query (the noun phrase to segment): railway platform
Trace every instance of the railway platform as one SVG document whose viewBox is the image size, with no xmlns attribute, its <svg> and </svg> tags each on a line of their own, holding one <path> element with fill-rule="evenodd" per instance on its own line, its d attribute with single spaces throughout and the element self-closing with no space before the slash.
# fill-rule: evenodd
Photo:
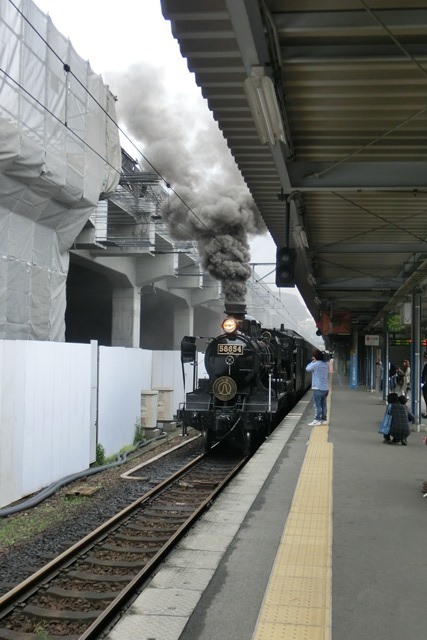
<svg viewBox="0 0 427 640">
<path fill-rule="evenodd" d="M 407 446 L 383 444 L 377 430 L 385 408 L 383 401 L 363 388 L 350 390 L 348 379 L 332 373 L 328 424 L 309 428 L 313 413 L 310 391 L 305 395 L 201 520 L 180 542 L 178 548 L 154 575 L 148 589 L 139 596 L 106 637 L 111 640 L 356 640 L 424 640 L 427 627 L 426 581 L 427 577 L 427 498 L 423 499 L 422 486 L 427 477 L 427 447 L 424 443 L 425 432 L 412 432 Z"/>
</svg>

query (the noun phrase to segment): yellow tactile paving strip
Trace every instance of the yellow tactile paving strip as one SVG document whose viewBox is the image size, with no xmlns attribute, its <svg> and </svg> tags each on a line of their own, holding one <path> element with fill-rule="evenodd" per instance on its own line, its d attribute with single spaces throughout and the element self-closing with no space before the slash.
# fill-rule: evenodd
<svg viewBox="0 0 427 640">
<path fill-rule="evenodd" d="M 331 615 L 332 499 L 332 476 L 333 446 L 328 441 L 329 425 L 313 427 L 310 437 L 291 507 L 276 557 L 254 634 L 252 640 L 331 640 Z M 330 393 L 328 403 L 328 415 L 330 415 Z"/>
</svg>

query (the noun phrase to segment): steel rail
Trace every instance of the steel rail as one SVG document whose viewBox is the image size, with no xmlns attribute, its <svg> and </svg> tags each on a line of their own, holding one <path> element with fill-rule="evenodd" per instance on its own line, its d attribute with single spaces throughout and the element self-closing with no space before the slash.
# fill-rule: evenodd
<svg viewBox="0 0 427 640">
<path fill-rule="evenodd" d="M 245 457 L 226 477 L 215 489 L 212 493 L 197 509 L 188 519 L 173 535 L 170 539 L 121 592 L 117 597 L 92 624 L 78 640 L 97 640 L 99 636 L 123 609 L 126 604 L 132 599 L 132 596 L 147 579 L 150 574 L 169 553 L 179 540 L 194 523 L 217 495 L 222 492 L 223 489 L 248 461 Z"/>
<path fill-rule="evenodd" d="M 157 494 L 206 457 L 206 454 L 202 454 L 143 495 L 124 509 L 95 529 L 86 536 L 70 547 L 1 597 L 0 598 L 0 620 L 8 612 L 8 608 L 16 606 L 16 602 L 27 599 L 38 587 L 40 581 L 50 579 L 69 564 L 75 562 L 75 557 L 91 547 L 96 542 L 100 539 L 102 535 L 110 531 L 132 512 L 139 508 L 141 504 Z"/>
<path fill-rule="evenodd" d="M 121 525 L 130 515 L 151 499 L 159 495 L 166 489 L 202 462 L 208 458 L 208 453 L 203 453 L 156 486 L 76 543 L 70 547 L 0 598 L 0 621 L 13 611 L 16 607 L 29 599 L 39 588 L 41 583 L 45 584 L 54 579 L 62 571 L 74 563 L 80 555 L 86 552 Z M 246 463 L 249 458 L 244 458 L 235 465 L 196 509 L 179 527 L 168 540 L 118 594 L 116 598 L 108 604 L 106 608 L 91 624 L 78 639 L 80 640 L 93 640 L 110 625 L 145 582 L 154 569 L 167 555 L 177 542 L 195 522 L 209 505 Z"/>
</svg>

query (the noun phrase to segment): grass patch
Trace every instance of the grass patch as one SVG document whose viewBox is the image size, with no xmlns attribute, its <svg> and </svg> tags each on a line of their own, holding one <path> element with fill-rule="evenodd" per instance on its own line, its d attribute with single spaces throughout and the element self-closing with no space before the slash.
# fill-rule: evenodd
<svg viewBox="0 0 427 640">
<path fill-rule="evenodd" d="M 62 521 L 74 512 L 76 509 L 86 498 L 81 496 L 76 496 L 64 501 L 62 500 L 54 506 L 47 504 L 38 505 L 34 508 L 0 519 L 0 550 L 22 543 L 47 529 L 57 522 Z"/>
<path fill-rule="evenodd" d="M 41 624 L 38 624 L 34 629 L 34 631 L 38 639 L 39 638 L 41 640 L 49 640 L 49 637 L 46 632 L 44 628 Z"/>
</svg>

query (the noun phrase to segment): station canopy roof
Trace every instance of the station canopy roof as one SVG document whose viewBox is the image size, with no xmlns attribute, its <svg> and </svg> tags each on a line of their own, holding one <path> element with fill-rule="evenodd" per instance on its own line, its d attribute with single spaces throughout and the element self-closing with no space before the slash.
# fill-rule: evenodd
<svg viewBox="0 0 427 640">
<path fill-rule="evenodd" d="M 162 0 L 162 9 L 208 103 L 277 247 L 289 246 L 297 250 L 296 284 L 315 320 L 342 312 L 350 313 L 353 326 L 366 333 L 379 333 L 383 327 L 383 318 L 398 311 L 414 290 L 421 291 L 425 309 L 427 298 L 423 290 L 427 276 L 427 2 L 414 0 L 193 0 Z M 423 334 L 427 323 L 427 309 L 422 314 Z"/>
</svg>

